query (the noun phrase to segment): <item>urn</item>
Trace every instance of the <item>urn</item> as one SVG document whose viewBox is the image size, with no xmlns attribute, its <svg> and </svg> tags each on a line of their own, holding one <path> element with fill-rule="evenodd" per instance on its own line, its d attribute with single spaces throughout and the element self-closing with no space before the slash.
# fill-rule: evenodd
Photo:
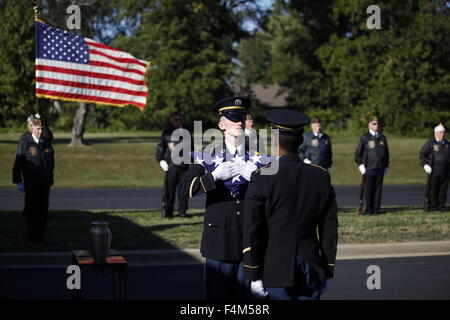
<svg viewBox="0 0 450 320">
<path fill-rule="evenodd" d="M 91 228 L 89 234 L 92 255 L 93 255 L 95 263 L 106 263 L 106 259 L 108 255 L 111 246 L 111 242 L 112 234 L 108 227 L 109 223 L 102 221 L 95 221 L 91 223 Z"/>
</svg>

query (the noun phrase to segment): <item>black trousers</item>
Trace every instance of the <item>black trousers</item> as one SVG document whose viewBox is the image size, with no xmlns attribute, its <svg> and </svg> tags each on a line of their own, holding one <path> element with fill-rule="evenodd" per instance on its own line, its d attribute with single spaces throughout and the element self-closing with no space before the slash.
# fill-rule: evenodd
<svg viewBox="0 0 450 320">
<path fill-rule="evenodd" d="M 23 214 L 25 218 L 26 225 L 27 241 L 36 242 L 42 242 L 44 239 L 44 235 L 46 227 L 48 214 L 49 200 L 50 187 L 25 187 L 25 203 L 23 211 Z"/>
<path fill-rule="evenodd" d="M 187 171 L 187 169 L 182 166 L 169 165 L 169 168 L 165 175 L 162 200 L 163 214 L 165 217 L 169 217 L 173 215 L 174 205 L 178 186 L 180 182 L 183 178 Z M 188 198 L 178 191 L 178 198 L 179 214 L 184 215 L 188 208 Z"/>
<path fill-rule="evenodd" d="M 365 188 L 365 201 L 366 205 L 365 214 L 378 214 L 380 207 L 381 203 L 382 189 L 384 174 L 384 169 L 371 169 L 366 171 Z"/>
<path fill-rule="evenodd" d="M 447 196 L 447 191 L 449 183 L 449 173 L 447 170 L 443 171 L 433 170 L 431 175 L 430 192 L 430 210 L 444 209 L 446 204 Z"/>
</svg>

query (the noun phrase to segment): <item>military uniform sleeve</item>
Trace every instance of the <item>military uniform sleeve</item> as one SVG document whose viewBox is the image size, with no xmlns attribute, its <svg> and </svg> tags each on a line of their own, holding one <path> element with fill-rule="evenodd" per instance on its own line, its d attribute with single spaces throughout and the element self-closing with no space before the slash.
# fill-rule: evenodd
<svg viewBox="0 0 450 320">
<path fill-rule="evenodd" d="M 24 158 L 26 151 L 26 136 L 22 135 L 19 141 L 14 164 L 13 166 L 12 179 L 14 184 L 21 183 L 23 182 L 22 176 L 23 170 Z"/>
<path fill-rule="evenodd" d="M 301 160 L 305 160 L 307 157 L 306 153 L 307 149 L 307 136 L 304 135 L 303 137 L 304 137 L 303 143 L 301 144 L 298 150 L 298 154 Z"/>
<path fill-rule="evenodd" d="M 254 281 L 263 278 L 263 264 L 267 241 L 267 226 L 265 212 L 265 204 L 266 196 L 261 192 L 260 187 L 261 185 L 259 181 L 260 177 L 258 173 L 253 173 L 249 185 L 245 198 L 244 212 L 243 251 L 244 277 L 249 280 Z"/>
<path fill-rule="evenodd" d="M 390 157 L 388 144 L 386 136 L 384 139 L 385 143 L 386 153 L 386 167 L 389 168 Z"/>
<path fill-rule="evenodd" d="M 333 164 L 333 159 L 332 146 L 330 137 L 328 137 L 328 145 L 329 149 L 330 161 L 330 168 Z"/>
<path fill-rule="evenodd" d="M 426 165 L 427 164 L 431 166 L 432 166 L 432 164 L 430 160 L 430 154 L 432 151 L 432 144 L 427 141 L 421 148 L 419 153 L 419 157 L 420 163 L 422 167 Z"/>
<path fill-rule="evenodd" d="M 361 136 L 359 142 L 355 151 L 355 161 L 358 165 L 364 164 L 364 158 L 363 160 L 364 154 L 364 136 Z"/>
<path fill-rule="evenodd" d="M 325 273 L 326 278 L 332 278 L 333 276 L 337 252 L 338 232 L 337 204 L 335 198 L 335 193 L 333 188 L 329 183 L 329 189 L 324 198 L 321 207 L 321 219 L 318 226 L 319 238 L 321 246 L 322 258 L 324 259 Z M 328 175 L 328 180 L 330 179 Z"/>
<path fill-rule="evenodd" d="M 164 131 L 160 139 L 157 144 L 156 149 L 156 159 L 159 163 L 162 160 L 164 160 L 164 155 L 166 151 L 167 145 L 164 140 Z"/>
<path fill-rule="evenodd" d="M 191 198 L 199 194 L 203 194 L 207 192 L 216 188 L 215 182 L 213 177 L 211 173 L 205 173 L 205 170 L 203 166 L 199 164 L 190 164 L 189 168 L 184 177 L 180 183 L 179 190 L 183 196 Z"/>
</svg>

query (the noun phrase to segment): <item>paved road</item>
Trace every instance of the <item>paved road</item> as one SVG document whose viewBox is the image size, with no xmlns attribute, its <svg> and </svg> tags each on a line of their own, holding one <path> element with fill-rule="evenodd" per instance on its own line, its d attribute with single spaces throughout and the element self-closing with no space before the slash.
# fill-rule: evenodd
<svg viewBox="0 0 450 320">
<path fill-rule="evenodd" d="M 145 188 L 143 189 L 80 189 L 76 190 L 62 189 L 52 189 L 50 199 L 50 210 L 72 210 L 95 209 L 136 209 L 161 208 L 161 190 L 157 188 Z M 424 186 L 392 186 L 388 185 L 383 188 L 382 206 L 403 205 L 423 205 Z M 4 189 L 0 191 L 0 210 L 21 210 L 23 206 L 23 194 L 15 190 L 6 190 Z M 354 186 L 337 186 L 335 188 L 339 207 L 353 207 L 357 206 L 358 200 L 359 188 Z M 205 196 L 191 199 L 189 204 L 191 208 L 204 208 Z M 447 197 L 450 202 L 450 190 Z"/>
<path fill-rule="evenodd" d="M 331 281 L 329 291 L 321 297 L 325 300 L 355 300 L 402 299 L 409 300 L 450 299 L 450 255 L 440 256 L 346 260 L 338 260 L 335 273 L 335 278 Z M 154 300 L 164 299 L 175 300 L 197 300 L 203 298 L 203 279 L 202 266 L 197 264 L 186 266 L 130 266 L 128 274 L 128 299 L 133 300 L 149 299 Z M 71 293 L 66 287 L 67 275 L 64 268 L 4 268 L 0 269 L 0 300 L 39 300 L 37 299 L 66 300 L 71 299 Z M 85 293 L 85 299 L 111 299 L 111 283 L 109 279 L 100 273 L 92 273 L 86 281 Z M 368 290 L 366 283 L 369 276 L 366 272 L 369 265 L 376 265 L 380 267 L 381 273 L 381 289 Z"/>
</svg>

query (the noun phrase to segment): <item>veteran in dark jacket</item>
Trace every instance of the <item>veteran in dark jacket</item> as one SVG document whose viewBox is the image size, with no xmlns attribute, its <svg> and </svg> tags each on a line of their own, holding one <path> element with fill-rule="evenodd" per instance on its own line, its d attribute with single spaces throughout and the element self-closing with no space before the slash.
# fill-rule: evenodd
<svg viewBox="0 0 450 320">
<path fill-rule="evenodd" d="M 381 133 L 380 122 L 378 116 L 372 116 L 369 120 L 369 131 L 361 136 L 355 152 L 355 160 L 362 175 L 365 175 L 365 214 L 379 214 L 382 194 L 382 188 L 384 176 L 388 172 L 389 164 L 389 150 L 386 137 Z"/>
<path fill-rule="evenodd" d="M 53 184 L 54 156 L 54 151 L 50 142 L 42 137 L 43 122 L 38 114 L 33 118 L 32 132 L 24 134 L 20 138 L 13 169 L 13 181 L 17 186 L 19 191 L 25 192 L 25 203 L 23 212 L 26 222 L 27 237 L 26 239 L 28 243 L 45 243 L 44 235 L 46 227 L 48 212 L 50 188 Z"/>
<path fill-rule="evenodd" d="M 252 292 L 263 299 L 267 294 L 269 299 L 282 300 L 319 299 L 326 288 L 328 279 L 333 277 L 336 257 L 338 234 L 337 208 L 334 191 L 330 183 L 329 173 L 323 168 L 312 164 L 306 164 L 298 157 L 297 150 L 302 141 L 303 126 L 309 123 L 309 118 L 300 112 L 286 109 L 268 111 L 265 116 L 272 124 L 272 129 L 279 129 L 279 140 L 272 139 L 272 143 L 280 156 L 278 160 L 270 165 L 257 170 L 252 174 L 245 200 L 244 243 L 244 257 L 245 277 L 251 281 Z M 269 172 L 274 165 L 279 166 L 276 172 Z"/>
<path fill-rule="evenodd" d="M 318 165 L 330 171 L 332 166 L 332 149 L 330 137 L 322 131 L 321 121 L 319 117 L 313 117 L 311 120 L 311 131 L 303 135 L 304 140 L 298 150 L 298 153 L 301 160 L 308 164 L 312 163 L 313 164 Z"/>
<path fill-rule="evenodd" d="M 175 130 L 180 129 L 185 129 L 182 125 L 182 116 L 177 112 L 170 116 L 169 123 L 163 131 L 156 147 L 156 159 L 159 163 L 161 167 L 165 172 L 162 200 L 163 217 L 169 219 L 173 217 L 174 205 L 178 187 L 180 183 L 187 171 L 188 165 L 183 163 L 175 164 L 172 160 L 172 152 L 177 144 L 181 142 L 181 139 L 172 141 L 172 135 Z M 183 218 L 188 218 L 191 216 L 186 213 L 188 207 L 188 198 L 182 193 L 178 191 L 178 196 L 179 216 Z"/>
<path fill-rule="evenodd" d="M 429 185 L 427 185 L 426 196 L 426 211 L 446 211 L 447 190 L 449 185 L 450 165 L 450 145 L 449 141 L 445 140 L 445 128 L 442 123 L 435 127 L 434 132 L 435 136 L 424 144 L 421 149 L 419 154 L 420 164 L 429 176 Z"/>
<path fill-rule="evenodd" d="M 226 159 L 227 155 L 243 157 L 254 154 L 256 150 L 249 150 L 249 145 L 244 133 L 247 110 L 250 106 L 250 101 L 244 98 L 236 97 L 231 97 L 220 100 L 212 107 L 218 116 L 218 127 L 223 133 L 224 139 L 204 149 L 202 154 L 211 156 L 217 163 L 213 171 L 207 170 L 202 161 L 192 164 L 181 184 L 180 189 L 190 197 L 206 194 L 206 199 L 203 230 L 200 251 L 205 260 L 205 299 L 221 300 L 226 299 L 244 299 L 249 297 L 249 282 L 244 279 L 243 275 L 242 252 L 242 230 L 244 211 L 244 198 L 248 183 L 240 183 L 238 191 L 232 192 L 225 184 L 235 178 L 239 180 L 241 176 L 248 181 L 252 172 L 257 169 L 256 165 L 249 162 L 238 168 L 231 159 Z"/>
</svg>

